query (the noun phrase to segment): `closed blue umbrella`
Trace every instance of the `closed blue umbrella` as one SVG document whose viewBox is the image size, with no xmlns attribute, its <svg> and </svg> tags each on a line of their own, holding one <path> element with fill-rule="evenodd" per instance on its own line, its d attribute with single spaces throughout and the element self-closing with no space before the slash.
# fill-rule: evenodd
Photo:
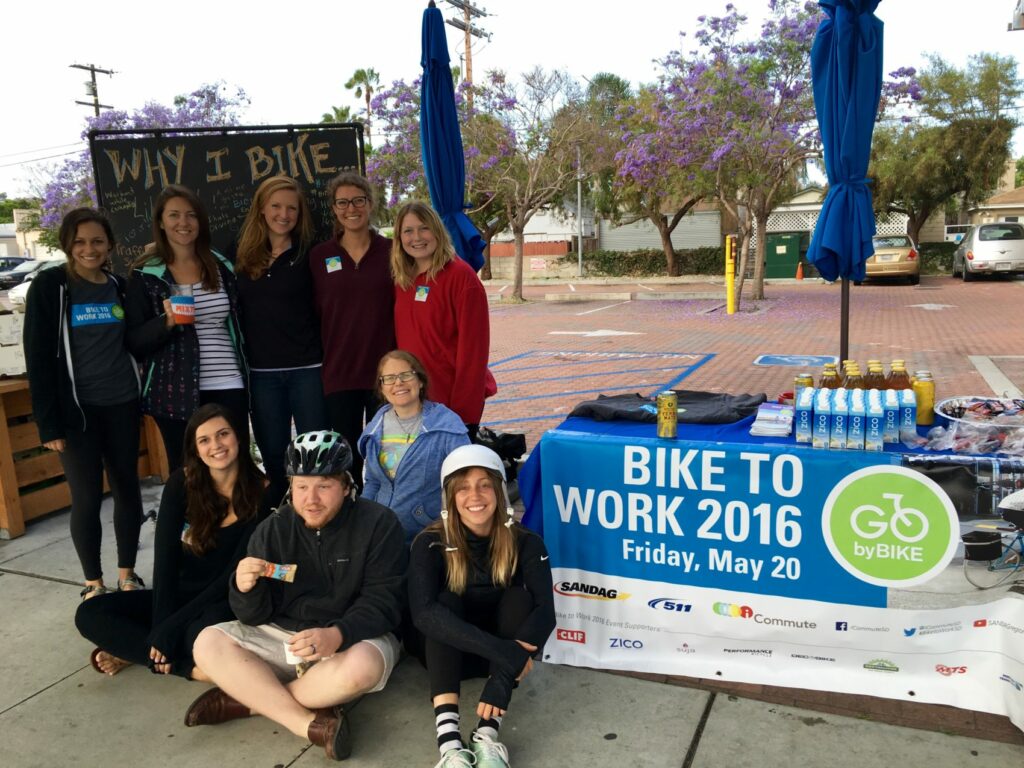
<svg viewBox="0 0 1024 768">
<path fill-rule="evenodd" d="M 826 280 L 843 279 L 841 360 L 848 357 L 848 280 L 861 281 L 865 276 L 865 262 L 873 253 L 872 238 L 876 231 L 870 190 L 866 180 L 873 131 L 881 92 L 883 23 L 873 14 L 880 0 L 818 0 L 826 16 L 819 27 L 811 50 L 811 66 L 814 100 L 823 146 L 829 189 L 820 214 L 807 256 Z"/>
<path fill-rule="evenodd" d="M 443 17 L 432 0 L 424 12 L 422 27 L 422 66 L 420 130 L 423 163 L 432 204 L 445 224 L 457 253 L 477 271 L 482 267 L 484 242 L 479 232 L 464 211 L 465 163 Z"/>
</svg>

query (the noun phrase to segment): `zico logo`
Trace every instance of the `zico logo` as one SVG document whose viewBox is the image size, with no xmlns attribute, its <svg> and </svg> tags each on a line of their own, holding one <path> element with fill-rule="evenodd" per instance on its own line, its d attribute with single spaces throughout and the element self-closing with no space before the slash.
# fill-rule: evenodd
<svg viewBox="0 0 1024 768">
<path fill-rule="evenodd" d="M 713 605 L 713 610 L 717 615 L 744 618 L 749 618 L 753 617 L 754 613 L 753 609 L 748 606 L 741 606 L 733 604 L 723 603 L 718 602 Z"/>
<path fill-rule="evenodd" d="M 625 638 L 618 638 L 612 637 L 610 640 L 609 648 L 642 649 L 643 645 L 642 641 Z"/>
<path fill-rule="evenodd" d="M 914 470 L 903 467 L 881 465 L 861 469 L 846 476 L 833 488 L 824 505 L 822 517 L 822 532 L 830 553 L 842 568 L 862 581 L 884 587 L 908 587 L 926 582 L 944 569 L 953 558 L 957 546 L 959 525 L 955 508 L 946 493 L 933 480 Z"/>
<path fill-rule="evenodd" d="M 658 598 L 649 601 L 648 606 L 653 609 L 683 613 L 690 613 L 692 605 L 679 600 L 675 598 Z"/>
<path fill-rule="evenodd" d="M 573 630 L 560 628 L 556 628 L 556 639 L 563 641 L 584 644 L 586 643 L 586 633 L 582 630 Z"/>
<path fill-rule="evenodd" d="M 578 597 L 606 601 L 627 600 L 630 595 L 626 593 L 619 593 L 616 589 L 603 587 L 577 582 L 560 582 L 554 586 L 554 592 L 565 597 Z"/>
<path fill-rule="evenodd" d="M 948 677 L 957 674 L 967 674 L 967 666 L 953 666 L 953 667 L 937 664 L 934 669 L 938 673 Z"/>
</svg>

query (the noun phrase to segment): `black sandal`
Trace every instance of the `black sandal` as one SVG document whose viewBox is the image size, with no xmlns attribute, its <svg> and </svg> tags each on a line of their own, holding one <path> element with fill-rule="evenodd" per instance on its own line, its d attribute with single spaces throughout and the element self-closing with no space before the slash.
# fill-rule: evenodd
<svg viewBox="0 0 1024 768">
<path fill-rule="evenodd" d="M 118 591 L 134 591 L 144 589 L 145 585 L 143 579 L 133 572 L 128 578 L 118 580 Z"/>
<path fill-rule="evenodd" d="M 81 590 L 80 595 L 83 601 L 101 595 L 113 592 L 114 591 L 104 585 L 86 585 L 84 589 Z"/>
</svg>

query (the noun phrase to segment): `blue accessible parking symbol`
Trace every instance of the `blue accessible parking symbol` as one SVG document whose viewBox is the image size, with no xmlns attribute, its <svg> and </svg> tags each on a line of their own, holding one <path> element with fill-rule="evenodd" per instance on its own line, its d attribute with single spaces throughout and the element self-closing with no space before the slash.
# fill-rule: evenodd
<svg viewBox="0 0 1024 768">
<path fill-rule="evenodd" d="M 827 363 L 838 363 L 838 357 L 829 355 L 787 355 L 769 354 L 767 355 L 761 355 L 755 359 L 753 364 L 759 366 L 784 366 L 814 368 L 823 366 Z"/>
</svg>

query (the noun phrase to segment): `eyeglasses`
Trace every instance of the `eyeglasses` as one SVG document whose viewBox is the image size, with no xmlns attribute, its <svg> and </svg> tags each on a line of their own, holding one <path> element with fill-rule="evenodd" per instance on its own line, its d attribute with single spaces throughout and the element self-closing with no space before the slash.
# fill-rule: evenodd
<svg viewBox="0 0 1024 768">
<path fill-rule="evenodd" d="M 417 377 L 417 373 L 411 369 L 397 374 L 386 374 L 381 376 L 379 380 L 382 385 L 393 385 L 397 382 L 407 383 Z"/>
<path fill-rule="evenodd" d="M 339 198 L 334 200 L 334 206 L 342 210 L 346 210 L 350 205 L 356 209 L 363 209 L 369 201 L 369 198 L 365 196 L 358 196 L 351 199 Z"/>
</svg>

